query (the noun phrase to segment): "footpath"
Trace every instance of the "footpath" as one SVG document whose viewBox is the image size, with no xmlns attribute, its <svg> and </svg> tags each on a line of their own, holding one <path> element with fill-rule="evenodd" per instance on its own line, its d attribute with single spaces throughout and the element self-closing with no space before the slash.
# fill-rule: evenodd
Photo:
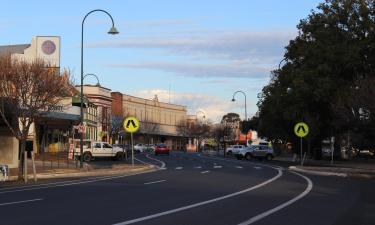
<svg viewBox="0 0 375 225">
<path fill-rule="evenodd" d="M 284 167 L 292 171 L 300 172 L 308 174 L 326 176 L 351 177 L 362 178 L 375 179 L 375 159 L 365 158 L 357 158 L 349 160 L 335 160 L 332 165 L 329 160 L 325 159 L 319 160 L 309 159 L 305 160 L 304 164 L 302 167 L 298 156 L 295 161 L 292 154 L 285 154 L 277 156 L 272 160 L 270 161 L 263 160 L 263 162 Z M 224 151 L 210 151 L 204 151 L 203 153 L 207 155 L 219 157 L 224 157 Z M 231 156 L 225 156 L 228 158 L 236 159 Z M 252 161 L 259 161 L 256 159 L 252 159 Z"/>
<path fill-rule="evenodd" d="M 38 183 L 53 179 L 75 178 L 102 176 L 127 175 L 132 175 L 140 173 L 155 171 L 157 167 L 152 165 L 146 164 L 134 164 L 134 167 L 129 161 L 101 161 L 86 163 L 83 164 L 83 168 L 80 168 L 78 163 L 72 162 L 73 163 L 59 162 L 58 166 L 55 162 L 49 162 L 35 161 L 36 173 L 36 178 Z M 0 181 L 0 187 L 9 186 L 13 186 L 18 184 L 18 169 L 9 169 L 9 173 L 8 178 L 5 182 Z M 35 183 L 34 178 L 33 169 L 30 161 L 29 161 L 27 170 L 28 174 L 28 183 Z M 2 179 L 2 174 L 0 176 Z M 23 182 L 20 183 L 24 184 Z"/>
</svg>

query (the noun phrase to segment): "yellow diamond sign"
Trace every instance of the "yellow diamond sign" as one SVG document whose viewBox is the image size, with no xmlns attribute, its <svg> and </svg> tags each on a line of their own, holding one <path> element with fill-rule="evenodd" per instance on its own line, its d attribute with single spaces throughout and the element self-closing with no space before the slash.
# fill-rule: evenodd
<svg viewBox="0 0 375 225">
<path fill-rule="evenodd" d="M 296 135 L 297 136 L 301 138 L 307 136 L 309 132 L 309 128 L 307 124 L 303 122 L 300 122 L 296 124 L 294 128 L 294 131 Z"/>
<path fill-rule="evenodd" d="M 139 127 L 140 127 L 140 123 L 138 119 L 134 117 L 130 116 L 131 117 L 127 117 L 124 121 L 123 126 L 125 130 L 126 131 L 130 133 L 134 133 L 134 132 L 138 131 Z"/>
</svg>

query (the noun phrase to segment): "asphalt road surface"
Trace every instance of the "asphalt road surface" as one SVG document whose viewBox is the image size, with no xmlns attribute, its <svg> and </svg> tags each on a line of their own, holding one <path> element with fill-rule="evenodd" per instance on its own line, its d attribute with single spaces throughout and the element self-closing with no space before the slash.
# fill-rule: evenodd
<svg viewBox="0 0 375 225">
<path fill-rule="evenodd" d="M 0 188 L 0 225 L 25 224 L 49 225 L 66 224 L 92 225 L 99 224 L 126 224 L 191 225 L 229 225 L 248 224 L 271 225 L 281 224 L 296 225 L 345 225 L 349 224 L 358 225 L 375 224 L 375 209 L 374 180 L 314 176 L 295 173 L 274 165 L 252 161 L 242 161 L 203 156 L 204 155 L 175 152 L 168 156 L 156 156 L 144 154 L 137 155 L 139 162 L 154 164 L 160 167 L 158 171 L 131 176 L 121 176 L 89 178 L 16 188 Z"/>
</svg>

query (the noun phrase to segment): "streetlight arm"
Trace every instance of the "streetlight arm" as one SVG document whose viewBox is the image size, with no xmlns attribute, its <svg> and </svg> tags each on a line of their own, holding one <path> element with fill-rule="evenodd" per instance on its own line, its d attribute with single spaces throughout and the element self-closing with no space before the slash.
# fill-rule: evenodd
<svg viewBox="0 0 375 225">
<path fill-rule="evenodd" d="M 100 83 L 97 75 L 90 73 L 89 74 L 85 74 L 83 77 L 84 80 L 87 76 L 94 76 L 96 79 L 98 84 L 100 85 Z"/>
<path fill-rule="evenodd" d="M 83 29 L 84 23 L 86 19 L 88 16 L 89 15 L 94 12 L 101 11 L 99 12 L 104 12 L 106 14 L 110 17 L 112 23 L 112 27 L 114 27 L 114 21 L 112 17 L 107 11 L 100 9 L 96 9 L 94 10 L 93 10 L 86 14 L 82 22 L 82 31 Z"/>
<path fill-rule="evenodd" d="M 235 99 L 235 95 L 238 93 L 242 93 L 244 95 L 245 101 L 245 120 L 247 120 L 247 102 L 246 97 L 247 99 L 246 93 L 240 90 L 235 92 L 234 92 L 232 100 L 234 101 Z"/>
</svg>

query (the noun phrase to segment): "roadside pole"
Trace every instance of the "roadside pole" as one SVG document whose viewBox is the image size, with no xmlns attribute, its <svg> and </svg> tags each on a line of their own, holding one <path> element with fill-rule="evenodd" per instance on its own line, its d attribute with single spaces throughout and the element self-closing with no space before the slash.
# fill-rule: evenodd
<svg viewBox="0 0 375 225">
<path fill-rule="evenodd" d="M 307 124 L 303 122 L 300 122 L 295 125 L 294 130 L 295 135 L 300 138 L 300 157 L 301 163 L 300 161 L 301 166 L 303 166 L 305 157 L 303 153 L 303 138 L 307 136 L 309 132 L 309 128 Z"/>
<path fill-rule="evenodd" d="M 301 163 L 300 161 L 301 165 L 302 167 L 303 165 L 303 149 L 302 151 L 303 145 L 303 141 L 301 136 L 300 141 L 300 157 Z"/>
<path fill-rule="evenodd" d="M 133 133 L 131 133 L 131 142 L 132 156 L 132 166 L 134 166 L 134 146 L 133 137 Z"/>
<path fill-rule="evenodd" d="M 132 160 L 132 166 L 134 166 L 134 146 L 133 133 L 138 131 L 139 127 L 140 127 L 140 123 L 138 119 L 134 117 L 130 116 L 124 119 L 123 126 L 125 131 L 130 133 L 131 138 L 131 142 Z"/>
</svg>

